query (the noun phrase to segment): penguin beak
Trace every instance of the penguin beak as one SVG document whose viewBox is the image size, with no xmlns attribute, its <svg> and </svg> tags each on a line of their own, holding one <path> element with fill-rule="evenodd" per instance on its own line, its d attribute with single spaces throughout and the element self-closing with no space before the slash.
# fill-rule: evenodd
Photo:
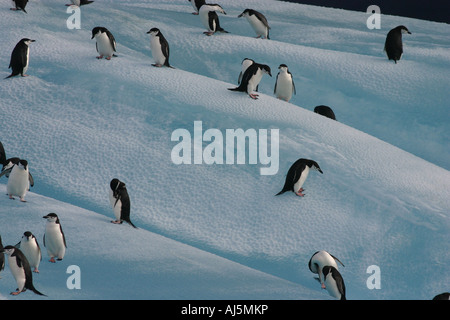
<svg viewBox="0 0 450 320">
<path fill-rule="evenodd" d="M 238 19 L 239 18 L 243 16 L 243 13 L 242 13 L 238 15 Z"/>
<path fill-rule="evenodd" d="M 324 173 L 322 171 L 319 167 L 318 171 L 322 174 Z"/>
</svg>

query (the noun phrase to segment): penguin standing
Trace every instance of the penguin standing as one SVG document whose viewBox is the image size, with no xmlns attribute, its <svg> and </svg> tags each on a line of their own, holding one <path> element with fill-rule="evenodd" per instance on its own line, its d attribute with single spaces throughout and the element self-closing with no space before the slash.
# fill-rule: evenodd
<svg viewBox="0 0 450 320">
<path fill-rule="evenodd" d="M 11 10 L 15 11 L 19 11 L 21 10 L 27 13 L 27 10 L 26 12 L 25 8 L 28 2 L 28 0 L 12 0 L 15 4 L 15 8 L 11 8 Z"/>
<path fill-rule="evenodd" d="M 10 168 L 5 170 L 0 173 L 0 177 L 9 174 L 7 186 L 7 193 L 10 199 L 14 199 L 14 196 L 18 196 L 22 202 L 26 202 L 24 198 L 26 194 L 30 187 L 34 186 L 34 181 L 31 174 L 29 172 L 28 164 L 27 160 L 20 159 L 17 164 L 12 165 Z"/>
<path fill-rule="evenodd" d="M 326 289 L 330 295 L 340 300 L 346 300 L 346 293 L 345 284 L 342 276 L 338 270 L 332 266 L 325 266 L 323 269 L 323 273 Z"/>
<path fill-rule="evenodd" d="M 85 0 L 71 0 L 72 4 L 66 4 L 66 6 L 75 6 L 80 7 L 80 6 L 89 4 L 94 2 L 95 1 Z"/>
<path fill-rule="evenodd" d="M 163 35 L 158 28 L 152 28 L 146 33 L 150 35 L 150 47 L 155 64 L 152 64 L 152 66 L 160 67 L 165 66 L 173 68 L 169 63 L 169 45 L 166 39 Z"/>
<path fill-rule="evenodd" d="M 16 280 L 17 286 L 17 291 L 10 293 L 13 295 L 17 295 L 23 292 L 27 289 L 32 290 L 36 294 L 40 295 L 45 296 L 45 295 L 37 290 L 33 285 L 31 268 L 27 259 L 20 249 L 19 249 L 9 245 L 0 250 L 0 253 L 3 252 L 8 256 L 8 264 L 12 274 Z"/>
<path fill-rule="evenodd" d="M 258 99 L 258 94 L 251 93 L 256 90 L 264 74 L 267 74 L 272 77 L 270 67 L 266 65 L 254 62 L 247 68 L 242 77 L 242 80 L 238 87 L 234 88 L 228 88 L 228 90 L 235 91 L 245 92 L 253 99 Z"/>
<path fill-rule="evenodd" d="M 274 93 L 278 99 L 284 100 L 289 102 L 293 94 L 296 94 L 295 83 L 294 85 L 293 77 L 286 64 L 281 64 L 278 69 L 280 70 L 277 75 L 274 89 Z"/>
<path fill-rule="evenodd" d="M 33 272 L 39 273 L 38 267 L 42 259 L 41 250 L 36 238 L 30 231 L 26 231 L 22 237 L 21 241 L 15 246 L 19 248 L 26 257 L 29 263 L 31 268 L 33 268 Z"/>
<path fill-rule="evenodd" d="M 120 224 L 125 221 L 135 228 L 137 227 L 131 222 L 130 217 L 130 199 L 126 188 L 126 184 L 115 178 L 110 181 L 109 197 L 110 203 L 114 212 L 116 220 L 111 223 Z"/>
<path fill-rule="evenodd" d="M 192 5 L 195 11 L 191 14 L 198 15 L 199 15 L 199 10 L 201 6 L 205 4 L 205 0 L 188 0 Z"/>
<path fill-rule="evenodd" d="M 329 253 L 325 251 L 321 250 L 314 253 L 309 261 L 308 266 L 311 272 L 318 274 L 319 278 L 318 279 L 321 284 L 321 286 L 324 290 L 326 288 L 325 283 L 325 278 L 323 272 L 323 268 L 326 266 L 332 266 L 338 270 L 338 267 L 336 261 L 337 261 L 343 266 L 344 266 L 340 260 Z"/>
<path fill-rule="evenodd" d="M 199 12 L 199 16 L 203 24 L 203 25 L 209 30 L 203 33 L 210 36 L 217 32 L 228 33 L 228 31 L 224 30 L 220 25 L 218 16 L 216 12 L 217 11 L 225 15 L 227 14 L 220 5 L 216 4 L 205 4 L 200 7 Z"/>
<path fill-rule="evenodd" d="M 22 38 L 16 45 L 11 54 L 10 64 L 8 68 L 12 69 L 12 74 L 4 79 L 8 78 L 19 75 L 19 74 L 24 77 L 27 76 L 26 71 L 28 70 L 29 62 L 29 44 L 36 41 L 26 38 Z"/>
<path fill-rule="evenodd" d="M 411 33 L 405 26 L 401 25 L 389 31 L 386 38 L 384 50 L 385 50 L 389 60 L 394 60 L 395 64 L 399 60 L 400 60 L 403 53 L 403 48 L 402 37 L 402 33 L 411 34 Z"/>
<path fill-rule="evenodd" d="M 258 38 L 266 39 L 270 39 L 269 37 L 269 33 L 270 27 L 266 18 L 263 14 L 255 10 L 251 9 L 245 9 L 239 16 L 238 14 L 238 18 L 242 17 L 246 17 L 247 20 L 250 24 L 256 33 Z"/>
<path fill-rule="evenodd" d="M 295 162 L 290 168 L 286 176 L 285 183 L 283 188 L 277 195 L 279 195 L 287 191 L 293 191 L 296 195 L 300 196 L 304 196 L 303 192 L 304 190 L 302 187 L 309 173 L 310 169 L 316 170 L 323 174 L 323 173 L 319 166 L 315 161 L 308 159 L 301 158 Z"/>
<path fill-rule="evenodd" d="M 61 226 L 60 221 L 58 217 L 55 213 L 50 213 L 42 217 L 47 219 L 43 241 L 45 247 L 46 247 L 48 255 L 50 256 L 50 262 L 54 263 L 56 262 L 54 258 L 57 257 L 57 260 L 61 261 L 64 257 L 66 249 L 66 241 L 64 233 Z"/>
<path fill-rule="evenodd" d="M 331 108 L 327 106 L 323 105 L 319 105 L 321 106 L 317 106 L 314 108 L 314 112 L 326 117 L 330 118 L 331 119 L 336 120 L 336 118 L 335 114 Z"/>
<path fill-rule="evenodd" d="M 105 55 L 107 60 L 111 60 L 111 58 L 117 56 L 113 53 L 116 52 L 116 42 L 114 37 L 108 29 L 104 27 L 96 27 L 92 29 L 92 35 L 91 39 L 96 38 L 96 48 L 99 55 L 96 59 L 102 59 Z"/>
</svg>

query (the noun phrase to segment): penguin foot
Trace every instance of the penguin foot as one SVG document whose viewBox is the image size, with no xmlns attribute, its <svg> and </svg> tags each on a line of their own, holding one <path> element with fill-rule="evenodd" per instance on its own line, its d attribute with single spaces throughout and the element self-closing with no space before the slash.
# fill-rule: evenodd
<svg viewBox="0 0 450 320">
<path fill-rule="evenodd" d="M 160 64 L 152 64 L 152 66 L 157 67 L 162 67 L 162 65 Z"/>
<path fill-rule="evenodd" d="M 191 14 L 195 15 L 199 15 L 199 13 L 198 12 L 194 12 Z"/>
<path fill-rule="evenodd" d="M 122 221 L 120 220 L 113 220 L 115 221 L 111 221 L 111 223 L 116 224 L 122 224 Z"/>
<path fill-rule="evenodd" d="M 9 195 L 9 199 L 14 200 L 16 199 L 11 195 Z"/>
<path fill-rule="evenodd" d="M 203 32 L 204 34 L 208 36 L 211 36 L 215 33 L 213 32 Z"/>
<path fill-rule="evenodd" d="M 103 55 L 98 56 L 95 58 L 99 59 L 102 59 L 103 57 Z"/>
<path fill-rule="evenodd" d="M 105 58 L 107 59 L 105 60 L 111 60 L 112 57 L 110 56 Z"/>
<path fill-rule="evenodd" d="M 12 292 L 9 294 L 13 295 L 17 295 L 21 293 L 21 291 L 14 291 L 16 292 Z"/>
<path fill-rule="evenodd" d="M 325 283 L 324 285 L 322 282 L 321 287 L 322 289 L 326 289 Z"/>
<path fill-rule="evenodd" d="M 39 271 L 36 267 L 33 271 L 33 272 L 38 273 L 39 273 Z"/>
<path fill-rule="evenodd" d="M 20 197 L 20 201 L 23 202 L 27 202 L 25 199 L 21 198 Z"/>
<path fill-rule="evenodd" d="M 251 98 L 256 100 L 257 98 L 258 100 L 258 96 L 260 95 L 256 94 L 249 94 L 249 95 Z"/>
<path fill-rule="evenodd" d="M 302 197 L 306 195 L 300 192 L 302 191 L 299 191 L 294 193 L 298 196 L 301 196 Z"/>
<path fill-rule="evenodd" d="M 55 259 L 53 258 L 55 257 L 51 257 L 51 260 L 50 258 L 49 262 L 56 263 Z"/>
</svg>

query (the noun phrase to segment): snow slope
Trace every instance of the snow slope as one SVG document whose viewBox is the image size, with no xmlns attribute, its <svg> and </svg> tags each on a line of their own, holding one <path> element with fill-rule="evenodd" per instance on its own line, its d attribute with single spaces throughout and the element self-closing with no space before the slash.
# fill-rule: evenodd
<svg viewBox="0 0 450 320">
<path fill-rule="evenodd" d="M 0 197 L 0 234 L 5 245 L 18 243 L 23 232 L 30 228 L 41 240 L 44 227 L 43 215 L 53 211 L 60 215 L 68 238 L 67 258 L 54 266 L 43 259 L 40 275 L 35 275 L 36 287 L 54 299 L 329 299 L 306 265 L 316 250 L 328 250 L 346 265 L 340 269 L 346 283 L 348 299 L 428 299 L 448 289 L 450 184 L 448 142 L 448 96 L 450 60 L 449 25 L 382 15 L 382 30 L 370 30 L 365 27 L 366 14 L 266 0 L 248 1 L 244 4 L 265 13 L 271 25 L 271 40 L 256 39 L 247 21 L 236 17 L 245 9 L 241 1 L 231 0 L 223 4 L 227 16 L 220 15 L 221 24 L 229 33 L 205 37 L 202 24 L 187 1 L 99 1 L 81 8 L 81 30 L 66 28 L 67 12 L 61 0 L 34 1 L 27 5 L 28 14 L 9 11 L 7 3 L 0 6 L 2 49 L 0 60 L 6 78 L 11 49 L 23 36 L 37 40 L 31 50 L 29 77 L 1 81 L 0 90 L 2 119 L 0 137 L 8 155 L 27 158 L 36 183 L 25 204 Z M 203 131 L 213 128 L 225 134 L 226 129 L 279 129 L 279 169 L 276 175 L 260 175 L 261 164 L 174 165 L 170 154 L 177 143 L 170 139 L 176 129 L 194 130 L 194 121 L 202 121 Z M 246 56 L 271 66 L 273 77 L 264 76 L 260 85 L 260 99 L 253 101 L 247 95 L 226 90 L 236 85 L 241 62 Z M 300 157 L 316 159 L 325 174 L 311 173 L 305 185 L 306 195 L 303 199 L 291 194 L 273 196 L 282 188 L 288 167 Z M 107 195 L 109 182 L 114 176 L 126 182 L 132 203 L 132 219 L 139 229 L 108 223 L 113 218 Z M 172 69 L 152 67 L 147 30 L 158 26 L 170 43 Z M 386 31 L 399 24 L 406 24 L 413 34 L 404 38 L 405 54 L 397 66 L 382 53 Z M 96 59 L 95 43 L 89 31 L 96 26 L 106 26 L 116 37 L 119 56 L 110 61 Z M 274 80 L 280 63 L 286 63 L 293 74 L 298 94 L 288 104 L 273 97 Z M 71 290 L 66 288 L 66 267 L 78 264 L 82 273 L 82 290 Z M 380 266 L 382 288 L 369 290 L 366 285 L 368 266 Z M 15 285 L 7 267 L 0 275 L 1 293 L 5 299 Z M 334 108 L 339 123 L 310 112 L 321 103 Z M 42 299 L 28 292 L 13 299 Z M 4 194 L 7 180 L 2 176 L 0 192 Z"/>
</svg>

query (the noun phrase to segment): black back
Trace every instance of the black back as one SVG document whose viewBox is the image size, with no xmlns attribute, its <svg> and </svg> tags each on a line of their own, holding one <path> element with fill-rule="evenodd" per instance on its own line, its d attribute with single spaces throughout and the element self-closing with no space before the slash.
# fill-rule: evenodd
<svg viewBox="0 0 450 320">
<path fill-rule="evenodd" d="M 275 194 L 278 195 L 282 194 L 285 192 L 290 191 L 294 191 L 293 187 L 294 187 L 295 184 L 299 179 L 303 171 L 304 171 L 307 165 L 310 168 L 314 166 L 315 167 L 319 170 L 319 172 L 323 173 L 320 168 L 318 164 L 313 160 L 301 158 L 294 162 L 289 169 L 287 174 L 286 176 L 285 183 L 282 189 L 279 193 Z"/>
<path fill-rule="evenodd" d="M 216 12 L 214 11 L 209 11 L 208 14 L 208 18 L 210 30 L 211 30 L 214 32 L 219 32 L 228 33 L 228 31 L 224 30 L 220 25 L 219 18 Z M 212 22 L 215 22 L 215 30 L 214 27 L 214 23 Z"/>
<path fill-rule="evenodd" d="M 9 68 L 13 69 L 11 75 L 6 78 L 9 78 L 20 74 L 23 75 L 23 71 L 25 66 L 26 66 L 27 60 L 27 55 L 28 45 L 24 42 L 31 39 L 23 38 L 16 45 L 13 50 L 11 54 L 11 58 Z"/>
<path fill-rule="evenodd" d="M 253 76 L 257 73 L 258 69 L 264 69 L 269 72 L 269 76 L 271 74 L 270 71 L 270 67 L 266 65 L 254 62 L 254 63 L 249 66 L 245 71 L 242 77 L 242 79 L 238 87 L 234 88 L 228 88 L 228 90 L 236 91 L 247 92 L 248 83 Z"/>
<path fill-rule="evenodd" d="M 341 295 L 340 300 L 346 300 L 346 290 L 344 281 L 339 271 L 334 267 L 330 266 L 327 266 L 323 268 L 323 274 L 325 278 L 330 272 L 336 283 L 339 292 Z"/>
<path fill-rule="evenodd" d="M 333 111 L 330 107 L 323 105 L 319 105 L 321 106 L 317 106 L 314 108 L 314 112 L 329 118 L 335 120 L 337 120 L 336 119 L 335 115 Z"/>
<path fill-rule="evenodd" d="M 22 10 L 26 13 L 27 13 L 25 9 L 25 8 L 27 4 L 28 0 L 14 0 L 16 7 L 17 10 Z"/>
<path fill-rule="evenodd" d="M 409 33 L 410 33 L 408 29 L 405 26 L 401 25 L 389 31 L 386 38 L 384 50 L 385 50 L 389 60 L 394 60 L 395 64 L 400 59 L 403 52 L 402 33 L 403 29 L 404 30 Z"/>
<path fill-rule="evenodd" d="M 111 189 L 113 192 L 113 196 L 116 200 L 114 204 L 114 206 L 116 205 L 118 201 L 121 201 L 122 206 L 121 209 L 121 220 L 125 221 L 135 228 L 137 227 L 131 222 L 130 217 L 130 212 L 131 206 L 130 199 L 125 183 L 124 183 L 119 180 L 115 178 L 111 180 L 110 185 Z"/>
</svg>

